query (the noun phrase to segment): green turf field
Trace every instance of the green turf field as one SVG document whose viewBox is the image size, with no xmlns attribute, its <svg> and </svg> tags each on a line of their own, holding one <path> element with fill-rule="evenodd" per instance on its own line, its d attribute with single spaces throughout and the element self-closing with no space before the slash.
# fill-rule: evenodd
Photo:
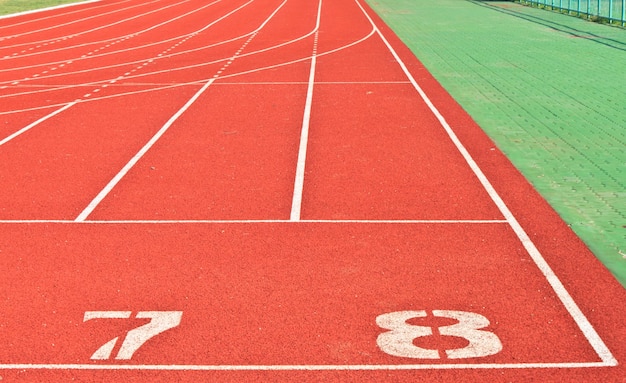
<svg viewBox="0 0 626 383">
<path fill-rule="evenodd" d="M 0 0 L 0 15 L 4 15 L 37 9 L 59 5 L 79 2 L 84 0 Z"/>
<path fill-rule="evenodd" d="M 509 2 L 462 0 L 367 0 L 434 75 L 483 128 L 572 228 L 626 287 L 626 74 L 626 30 Z"/>
</svg>

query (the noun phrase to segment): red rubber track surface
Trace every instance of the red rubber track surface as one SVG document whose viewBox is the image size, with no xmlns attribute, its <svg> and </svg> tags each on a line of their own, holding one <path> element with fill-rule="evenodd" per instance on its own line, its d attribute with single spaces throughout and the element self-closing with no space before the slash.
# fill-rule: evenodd
<svg viewBox="0 0 626 383">
<path fill-rule="evenodd" d="M 431 381 L 624 381 L 626 292 L 384 23 L 361 0 L 103 1 L 0 20 L 0 336 L 0 378 L 4 381 L 186 381 L 367 381 L 386 382 Z M 396 331 L 385 326 L 383 318 L 408 312 Z M 174 318 L 163 331 L 146 335 L 164 314 Z"/>
</svg>

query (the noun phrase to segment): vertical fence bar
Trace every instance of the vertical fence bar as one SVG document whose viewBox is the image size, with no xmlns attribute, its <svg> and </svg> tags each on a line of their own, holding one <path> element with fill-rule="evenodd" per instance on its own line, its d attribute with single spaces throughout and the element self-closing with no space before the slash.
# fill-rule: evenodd
<svg viewBox="0 0 626 383">
<path fill-rule="evenodd" d="M 564 0 L 558 0 L 558 5 L 556 0 L 551 0 L 548 4 L 548 0 L 512 0 L 518 2 L 545 8 L 547 10 L 549 5 L 553 11 L 557 6 L 561 12 L 565 11 L 569 14 L 576 13 L 577 16 L 585 15 L 588 20 L 595 16 L 599 19 L 608 19 L 609 23 L 616 24 L 626 27 L 626 0 L 588 0 L 576 0 L 574 4 L 571 0 L 567 0 L 567 6 L 564 5 Z M 606 16 L 602 14 L 606 5 L 608 8 Z M 592 1 L 596 1 L 595 5 Z M 602 4 L 603 1 L 607 4 Z M 619 6 L 621 2 L 621 9 Z"/>
<path fill-rule="evenodd" d="M 609 19 L 609 23 L 612 23 L 613 19 L 613 0 L 609 0 L 609 16 L 608 14 Z"/>
</svg>

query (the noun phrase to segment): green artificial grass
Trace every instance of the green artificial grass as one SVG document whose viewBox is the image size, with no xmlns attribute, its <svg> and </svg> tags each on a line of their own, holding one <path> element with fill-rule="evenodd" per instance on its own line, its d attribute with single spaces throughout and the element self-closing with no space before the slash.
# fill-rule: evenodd
<svg viewBox="0 0 626 383">
<path fill-rule="evenodd" d="M 626 74 L 626 30 L 510 2 L 463 0 L 367 0 L 370 4 L 401 38 L 438 80 L 481 126 L 500 148 L 625 287 L 626 285 Z"/>
<path fill-rule="evenodd" d="M 85 0 L 0 0 L 0 15 L 4 15 L 16 13 L 49 7 L 71 3 L 76 3 Z"/>
</svg>

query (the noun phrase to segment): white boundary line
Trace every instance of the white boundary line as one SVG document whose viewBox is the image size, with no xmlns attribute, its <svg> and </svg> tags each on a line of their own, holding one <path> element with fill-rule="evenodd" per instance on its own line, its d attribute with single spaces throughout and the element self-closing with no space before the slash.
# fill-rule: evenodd
<svg viewBox="0 0 626 383">
<path fill-rule="evenodd" d="M 296 221 L 289 219 L 252 219 L 230 220 L 221 220 L 200 219 L 196 220 L 85 220 L 81 221 L 73 220 L 0 220 L 0 224 L 49 224 L 53 223 L 64 224 L 96 224 L 100 225 L 115 224 L 210 224 L 230 224 L 289 223 L 314 223 L 337 224 L 442 224 L 508 224 L 507 220 L 417 220 L 404 219 L 392 220 L 378 220 L 356 219 L 334 220 L 314 219 Z"/>
<path fill-rule="evenodd" d="M 307 85 L 309 81 L 251 81 L 237 82 L 221 81 L 214 86 L 267 85 Z M 360 84 L 383 85 L 402 85 L 411 84 L 409 80 L 403 81 L 362 81 L 315 81 L 319 85 L 345 85 Z M 199 82 L 171 82 L 167 83 L 163 82 L 126 82 L 122 83 L 111 84 L 110 87 L 135 87 L 144 86 L 148 87 L 178 85 L 178 86 L 197 85 Z M 27 84 L 23 85 L 16 85 L 15 88 L 23 88 L 44 89 L 57 87 L 59 85 L 47 84 Z M 101 81 L 97 82 L 81 83 L 72 85 L 72 87 L 93 87 L 103 82 Z M 139 60 L 142 62 L 146 60 Z"/>
<path fill-rule="evenodd" d="M 54 10 L 64 8 L 80 5 L 88 4 L 103 1 L 101 0 L 86 0 L 84 1 L 79 1 L 75 3 L 64 4 L 56 6 L 45 8 L 38 9 L 5 15 L 0 16 L 0 20 L 3 19 L 7 19 L 20 16 L 38 13 L 46 11 Z"/>
<path fill-rule="evenodd" d="M 418 364 L 376 365 L 123 365 L 101 364 L 0 364 L 0 369 L 29 369 L 52 370 L 148 370 L 171 371 L 382 371 L 419 370 L 446 370 L 469 369 L 511 369 L 582 368 L 592 368 L 607 367 L 608 365 L 602 362 L 581 362 L 579 363 L 545 363 L 479 364 Z"/>
<path fill-rule="evenodd" d="M 359 0 L 355 1 L 369 20 L 388 49 L 431 111 L 435 116 L 467 163 L 500 211 L 509 223 L 527 252 L 540 270 L 558 297 L 598 355 L 607 366 L 616 366 L 618 362 L 585 316 L 579 308 L 562 283 L 550 267 L 532 241 L 472 157 L 456 135 L 454 131 L 411 74 L 404 63 L 360 3 Z"/>
</svg>

